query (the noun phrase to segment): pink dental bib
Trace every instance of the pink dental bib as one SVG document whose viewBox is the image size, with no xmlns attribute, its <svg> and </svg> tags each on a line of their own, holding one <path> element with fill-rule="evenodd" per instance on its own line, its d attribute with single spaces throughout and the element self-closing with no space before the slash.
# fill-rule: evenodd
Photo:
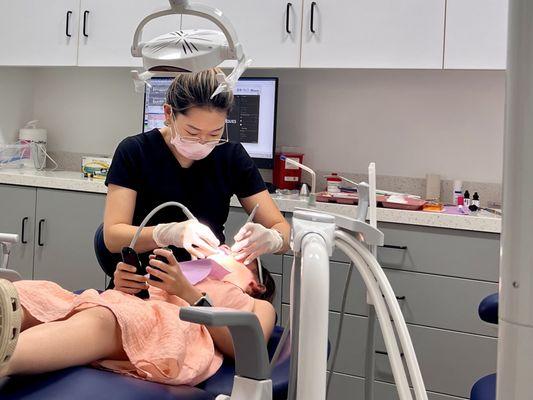
<svg viewBox="0 0 533 400">
<path fill-rule="evenodd" d="M 195 285 L 208 277 L 210 277 L 216 280 L 221 280 L 230 273 L 230 272 L 213 260 L 209 259 L 202 259 L 198 260 L 194 260 L 180 263 L 181 270 L 189 282 L 193 285 Z"/>
</svg>

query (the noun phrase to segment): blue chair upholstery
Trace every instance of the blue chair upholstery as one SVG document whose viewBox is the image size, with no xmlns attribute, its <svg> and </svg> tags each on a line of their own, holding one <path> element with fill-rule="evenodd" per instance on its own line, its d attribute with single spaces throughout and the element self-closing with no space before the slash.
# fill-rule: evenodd
<svg viewBox="0 0 533 400">
<path fill-rule="evenodd" d="M 5 400 L 25 399 L 32 400 L 60 400 L 67 399 L 86 400 L 102 399 L 125 400 L 212 400 L 219 394 L 231 394 L 234 375 L 234 366 L 233 361 L 225 360 L 222 366 L 216 374 L 197 387 L 179 386 L 166 385 L 142 380 L 88 367 L 76 367 L 50 373 L 35 375 L 11 377 L 0 381 L 0 399 Z M 288 381 L 290 366 L 290 343 L 288 339 L 272 372 L 273 400 L 287 399 Z M 283 328 L 276 326 L 268 345 L 269 356 L 272 357 L 283 332 Z"/>
<path fill-rule="evenodd" d="M 496 400 L 496 374 L 491 374 L 479 379 L 472 387 L 470 396 L 470 400 Z M 494 324 L 498 324 L 498 310 L 499 302 L 498 293 L 490 295 L 483 299 L 478 308 L 478 314 L 483 321 Z"/>
<path fill-rule="evenodd" d="M 498 293 L 493 293 L 495 294 L 490 295 L 483 299 L 479 306 L 478 313 L 481 319 L 486 322 L 494 324 L 498 324 L 498 314 L 499 300 Z"/>
<path fill-rule="evenodd" d="M 146 400 L 150 399 L 167 400 L 214 400 L 214 396 L 200 389 L 183 386 L 173 386 L 150 382 L 105 371 L 84 367 L 75 367 L 45 374 L 15 377 L 0 381 L 0 399 L 5 400 L 70 400 L 74 399 L 79 400 L 111 399 L 116 400 Z"/>
<path fill-rule="evenodd" d="M 478 380 L 471 389 L 470 400 L 494 400 L 496 397 L 496 374 L 492 374 L 484 377 Z"/>
<path fill-rule="evenodd" d="M 88 367 L 76 367 L 45 374 L 11 377 L 0 381 L 0 399 L 5 400 L 25 399 L 30 400 L 93 400 L 97 399 L 128 400 L 214 400 L 217 394 L 231 395 L 234 376 L 234 364 L 232 360 L 224 360 L 223 365 L 215 375 L 208 379 L 197 387 L 166 385 L 142 380 Z M 290 340 L 287 340 L 272 372 L 273 394 L 273 400 L 287 399 L 290 364 Z M 103 241 L 103 225 L 96 230 L 94 243 L 97 260 L 104 271 L 111 276 L 116 262 L 116 256 L 108 251 Z M 268 344 L 269 357 L 272 357 L 282 336 L 283 328 L 276 326 Z"/>
<path fill-rule="evenodd" d="M 97 229 L 94 236 L 94 248 L 96 257 L 99 264 L 102 269 L 109 277 L 113 277 L 113 274 L 115 270 L 116 264 L 122 260 L 119 254 L 115 254 L 110 252 L 105 245 L 104 241 L 103 224 L 101 224 Z"/>
</svg>

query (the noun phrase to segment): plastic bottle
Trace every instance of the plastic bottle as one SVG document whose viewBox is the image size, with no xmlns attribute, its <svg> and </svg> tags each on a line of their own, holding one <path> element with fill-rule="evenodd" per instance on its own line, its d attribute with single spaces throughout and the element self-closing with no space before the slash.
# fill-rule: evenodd
<svg viewBox="0 0 533 400">
<path fill-rule="evenodd" d="M 455 180 L 453 184 L 453 205 L 459 205 L 459 197 L 462 197 L 462 181 L 458 180 Z"/>
<path fill-rule="evenodd" d="M 340 188 L 342 181 L 342 180 L 338 175 L 337 173 L 332 173 L 331 175 L 326 177 L 327 185 L 327 192 L 330 193 L 338 193 L 341 191 Z"/>
<path fill-rule="evenodd" d="M 475 192 L 472 199 L 472 204 L 479 208 L 480 206 L 479 194 L 476 192 Z"/>
<path fill-rule="evenodd" d="M 470 194 L 468 190 L 465 190 L 463 198 L 464 198 L 463 201 L 465 207 L 469 207 L 471 204 Z"/>
</svg>

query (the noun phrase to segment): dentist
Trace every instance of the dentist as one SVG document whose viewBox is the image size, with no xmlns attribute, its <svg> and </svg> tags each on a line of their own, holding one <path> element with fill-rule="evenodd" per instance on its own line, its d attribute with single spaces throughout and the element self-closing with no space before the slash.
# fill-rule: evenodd
<svg viewBox="0 0 533 400">
<path fill-rule="evenodd" d="M 198 220 L 189 221 L 180 210 L 173 208 L 162 209 L 142 231 L 136 246 L 137 253 L 145 253 L 145 257 L 157 247 L 174 246 L 179 262 L 193 257 L 202 258 L 217 251 L 218 246 L 225 242 L 224 227 L 229 212 L 231 196 L 236 195 L 248 214 L 259 203 L 254 222 L 248 223 L 237 233 L 232 250 L 236 260 L 248 264 L 263 254 L 285 252 L 289 246 L 290 227 L 271 198 L 256 166 L 240 143 L 228 142 L 224 134 L 226 117 L 233 103 L 233 94 L 226 91 L 210 98 L 218 85 L 216 78 L 218 68 L 194 74 L 180 74 L 174 80 L 168 90 L 164 107 L 165 127 L 126 138 L 121 142 L 116 150 L 106 181 L 108 188 L 104 217 L 104 242 L 110 252 L 118 253 L 129 244 L 143 218 L 156 206 L 166 201 L 178 201 L 188 207 Z M 146 288 L 146 278 L 134 274 L 135 268 L 120 262 L 114 276 L 114 284 L 116 289 L 132 294 Z"/>
</svg>

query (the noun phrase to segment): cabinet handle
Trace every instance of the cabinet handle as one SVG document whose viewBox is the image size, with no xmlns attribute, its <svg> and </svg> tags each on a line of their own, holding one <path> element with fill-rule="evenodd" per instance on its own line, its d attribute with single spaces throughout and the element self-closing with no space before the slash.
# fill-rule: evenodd
<svg viewBox="0 0 533 400">
<path fill-rule="evenodd" d="M 375 353 L 381 355 L 387 355 L 388 357 L 388 352 L 384 351 L 382 351 L 376 350 Z M 400 357 L 404 358 L 402 357 L 404 357 L 404 353 L 402 353 L 404 352 L 400 353 Z"/>
<path fill-rule="evenodd" d="M 66 14 L 66 25 L 65 32 L 66 36 L 70 38 L 72 35 L 70 32 L 70 20 L 73 13 L 73 12 L 69 10 Z"/>
<path fill-rule="evenodd" d="M 405 246 L 389 245 L 384 245 L 381 247 L 386 248 L 401 250 L 407 250 L 408 248 L 409 247 Z"/>
<path fill-rule="evenodd" d="M 38 245 L 42 247 L 44 244 L 42 241 L 42 226 L 45 221 L 45 219 L 41 219 L 38 224 Z"/>
<path fill-rule="evenodd" d="M 26 239 L 25 238 L 25 229 L 26 223 L 29 219 L 28 217 L 24 217 L 22 220 L 21 237 L 21 242 L 22 244 L 26 244 L 28 243 Z"/>
<path fill-rule="evenodd" d="M 314 11 L 317 4 L 314 0 L 311 4 L 311 11 L 310 26 L 310 30 L 312 33 L 316 33 L 314 26 Z"/>
<path fill-rule="evenodd" d="M 290 25 L 290 12 L 292 7 L 292 3 L 288 2 L 290 3 L 287 3 L 286 12 L 286 32 L 289 34 L 291 34 Z"/>
<path fill-rule="evenodd" d="M 86 32 L 87 24 L 87 18 L 89 14 L 89 11 L 87 10 L 84 11 L 83 26 L 83 35 L 86 37 L 88 37 L 87 30 Z"/>
<path fill-rule="evenodd" d="M 405 300 L 406 298 L 406 296 L 396 296 L 396 299 L 399 300 Z"/>
</svg>

